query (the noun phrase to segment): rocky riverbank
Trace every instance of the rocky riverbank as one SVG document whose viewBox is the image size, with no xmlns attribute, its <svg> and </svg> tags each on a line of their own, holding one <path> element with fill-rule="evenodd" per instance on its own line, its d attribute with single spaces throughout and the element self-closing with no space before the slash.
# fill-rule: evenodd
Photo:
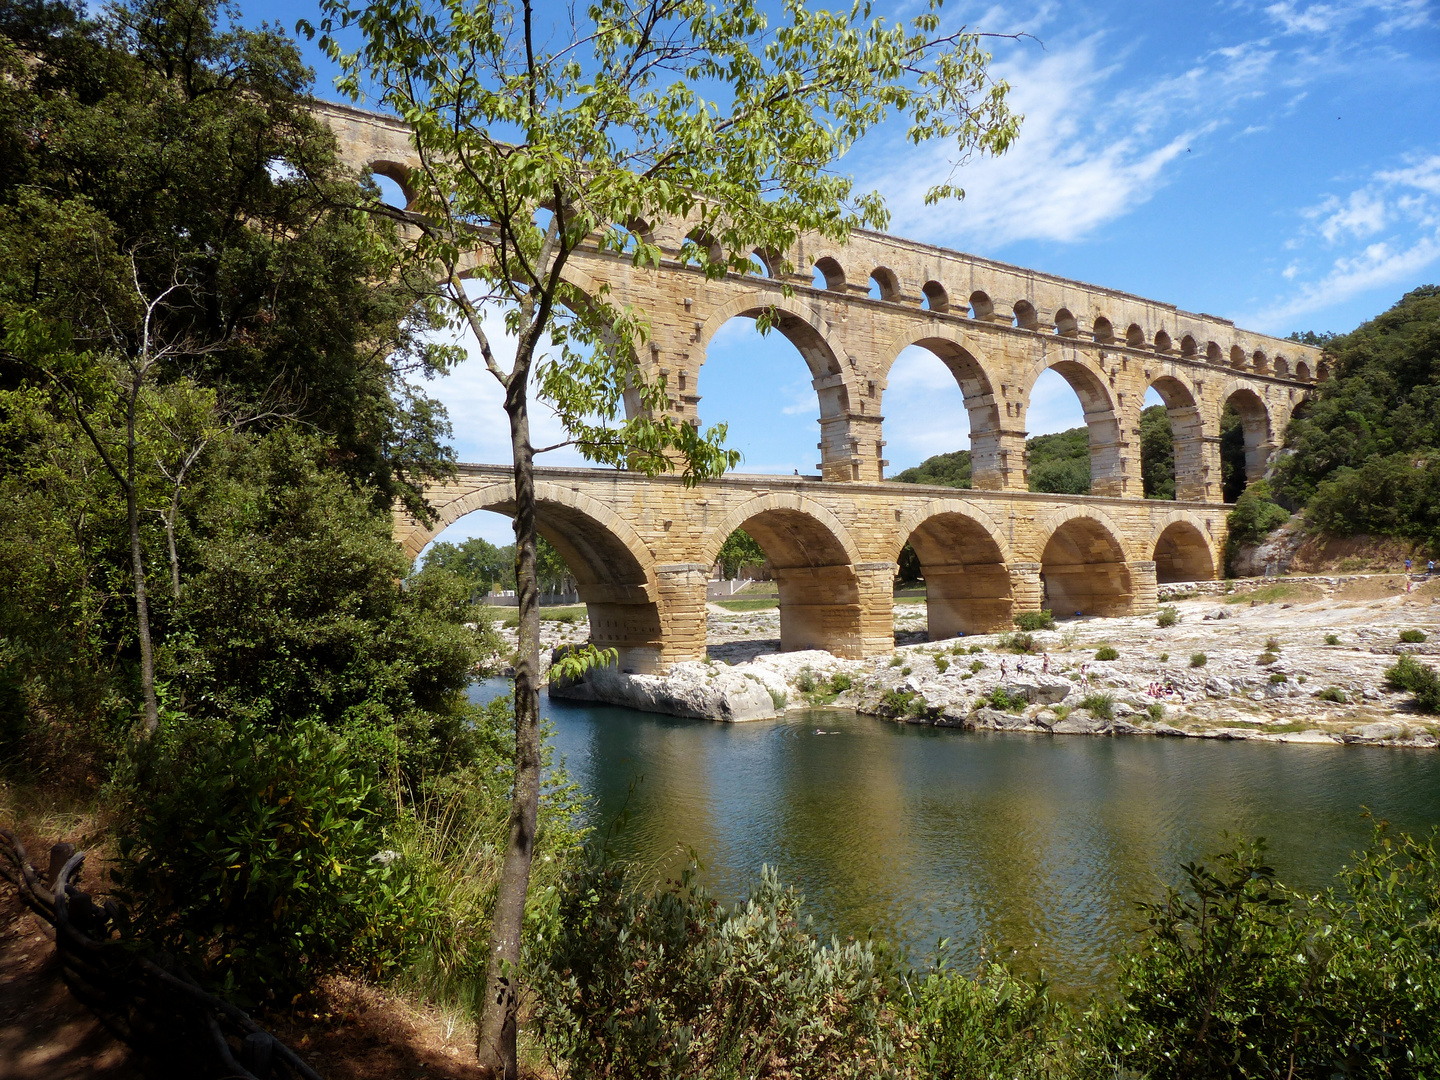
<svg viewBox="0 0 1440 1080">
<path fill-rule="evenodd" d="M 1440 719 L 1415 712 L 1409 695 L 1388 690 L 1383 673 L 1402 651 L 1429 657 L 1440 653 L 1440 581 L 1405 592 L 1403 578 L 1338 578 L 1259 582 L 1231 594 L 1174 600 L 1175 625 L 1160 627 L 1155 616 L 1072 620 L 1030 635 L 988 635 L 924 642 L 924 605 L 897 605 L 897 649 L 894 656 L 847 662 L 823 652 L 779 653 L 777 612 L 733 613 L 712 606 L 709 661 L 675 665 L 662 677 L 595 672 L 577 687 L 552 687 L 555 696 L 580 696 L 652 711 L 724 721 L 771 718 L 793 708 L 836 706 L 916 724 L 1048 734 L 1140 734 L 1327 744 L 1357 743 L 1434 748 L 1440 741 Z M 1399 634 L 1417 629 L 1428 637 L 1424 643 L 1402 643 Z M 559 628 L 565 640 L 583 639 L 584 625 Z"/>
</svg>

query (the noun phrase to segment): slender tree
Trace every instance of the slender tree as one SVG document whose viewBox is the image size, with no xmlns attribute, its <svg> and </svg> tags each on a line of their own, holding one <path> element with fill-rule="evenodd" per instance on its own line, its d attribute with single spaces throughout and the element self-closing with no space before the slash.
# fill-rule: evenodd
<svg viewBox="0 0 1440 1080">
<path fill-rule="evenodd" d="M 400 215 L 411 231 L 416 259 L 437 273 L 458 327 L 472 333 L 486 368 L 503 389 L 514 466 L 519 638 L 514 677 L 516 764 L 508 846 L 496 905 L 478 1046 L 480 1063 L 492 1075 L 515 1076 L 516 973 L 540 785 L 538 610 L 535 495 L 529 407 L 536 395 L 557 412 L 572 442 L 592 460 L 654 472 L 677 469 L 690 483 L 714 476 L 739 460 L 724 444 L 723 424 L 702 432 L 663 416 L 664 383 L 635 359 L 648 327 L 645 314 L 581 292 L 566 279 L 570 257 L 584 243 L 631 254 L 637 265 L 657 266 L 662 256 L 643 223 L 682 219 L 705 243 L 686 242 L 680 256 L 712 277 L 747 269 L 752 251 L 787 252 L 807 230 L 839 243 L 854 226 L 884 227 L 888 217 L 879 194 L 862 192 L 833 166 L 864 134 L 895 115 L 912 143 L 950 140 L 958 163 L 972 151 L 1003 152 L 1019 125 L 1006 103 L 1007 85 L 991 79 L 980 35 L 942 26 L 939 0 L 906 24 L 888 25 L 861 2 L 838 13 L 810 10 L 803 0 L 785 0 L 772 23 L 756 0 L 592 0 L 554 24 L 527 0 L 478 4 L 470 0 L 321 0 L 320 43 L 345 71 L 339 87 L 357 100 L 367 96 L 411 124 L 420 164 L 410 179 L 414 198 L 404 213 L 375 203 L 373 212 Z M 516 348 L 513 362 L 503 363 L 486 328 L 486 311 L 501 311 Z M 964 194 L 949 180 L 926 193 L 931 202 Z M 345 51 L 358 29 L 358 49 Z"/>
</svg>

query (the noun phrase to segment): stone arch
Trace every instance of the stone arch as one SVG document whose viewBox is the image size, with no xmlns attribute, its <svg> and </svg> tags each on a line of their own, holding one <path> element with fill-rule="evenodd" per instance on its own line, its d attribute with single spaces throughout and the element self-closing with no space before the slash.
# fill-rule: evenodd
<svg viewBox="0 0 1440 1080">
<path fill-rule="evenodd" d="M 1096 508 L 1075 507 L 1050 515 L 1046 523 L 1053 523 L 1048 530 L 1037 522 L 1037 532 L 1047 537 L 1039 559 L 1043 596 L 1042 606 L 1047 607 L 1059 617 L 1078 615 L 1118 616 L 1130 613 L 1133 601 L 1131 575 L 1124 548 L 1118 538 L 1122 534 L 1108 516 Z"/>
<path fill-rule="evenodd" d="M 1214 580 L 1216 569 L 1213 547 L 1207 539 L 1204 522 L 1191 515 L 1172 515 L 1166 515 L 1153 546 L 1153 556 L 1156 566 L 1157 584 Z"/>
<path fill-rule="evenodd" d="M 1207 342 L 1205 358 L 1207 362 L 1214 364 L 1221 364 L 1224 360 L 1222 349 L 1218 342 L 1212 341 Z"/>
<path fill-rule="evenodd" d="M 1113 326 L 1109 319 L 1102 315 L 1095 318 L 1093 325 L 1093 340 L 1100 343 L 1112 343 L 1115 339 Z"/>
<path fill-rule="evenodd" d="M 1229 502 L 1248 484 L 1263 477 L 1273 449 L 1273 426 L 1269 408 L 1264 400 L 1253 388 L 1233 380 L 1227 383 L 1220 397 L 1221 412 L 1228 406 L 1233 406 L 1240 418 L 1243 435 L 1243 475 L 1237 488 L 1227 493 Z"/>
<path fill-rule="evenodd" d="M 891 302 L 899 302 L 903 299 L 898 275 L 891 268 L 884 266 L 878 266 L 872 271 L 870 278 L 877 286 L 881 300 Z"/>
<path fill-rule="evenodd" d="M 1126 334 L 1126 345 L 1131 348 L 1138 349 L 1144 348 L 1146 343 L 1145 333 L 1142 327 L 1136 323 L 1131 323 L 1127 329 Z"/>
<path fill-rule="evenodd" d="M 1034 305 L 1027 300 L 1022 299 L 1016 301 L 1013 306 L 1014 318 L 1014 325 L 1022 329 L 1033 330 L 1038 329 L 1038 314 Z"/>
<path fill-rule="evenodd" d="M 741 317 L 757 319 L 768 311 L 773 315 L 773 328 L 794 346 L 809 368 L 819 404 L 821 471 L 827 480 L 859 480 L 860 463 L 851 444 L 850 410 L 852 406 L 851 390 L 841 366 L 842 348 L 818 313 L 796 297 L 786 298 L 777 291 L 749 291 L 735 297 L 711 313 L 697 337 L 702 356 L 696 384 L 704 377 L 703 367 L 710 342 L 721 327 L 732 318 Z M 865 405 L 857 393 L 854 399 L 863 413 Z"/>
<path fill-rule="evenodd" d="M 654 558 L 634 528 L 603 504 L 565 485 L 541 481 L 536 484 L 537 531 L 558 550 L 575 578 L 581 601 L 588 606 L 592 641 L 603 647 L 618 649 L 621 669 L 650 672 L 659 669 L 664 641 Z M 436 525 L 429 529 L 417 529 L 404 540 L 405 551 L 412 558 L 444 528 L 468 513 L 485 510 L 514 515 L 514 482 L 498 482 L 475 489 L 438 506 Z"/>
<path fill-rule="evenodd" d="M 1252 353 L 1251 360 L 1254 372 L 1264 374 L 1269 372 L 1269 364 L 1267 356 L 1263 350 L 1257 349 Z"/>
<path fill-rule="evenodd" d="M 1160 353 L 1167 353 L 1171 351 L 1173 347 L 1171 337 L 1165 330 L 1158 330 L 1154 339 L 1154 350 Z"/>
<path fill-rule="evenodd" d="M 1290 374 L 1290 369 L 1288 359 L 1282 355 L 1277 355 L 1274 360 L 1273 366 L 1276 377 L 1283 378 L 1288 378 Z"/>
<path fill-rule="evenodd" d="M 972 339 L 959 328 L 940 324 L 912 328 L 890 343 L 882 353 L 876 373 L 885 378 L 902 351 L 911 346 L 918 346 L 932 353 L 949 369 L 962 391 L 970 423 L 972 483 L 975 488 L 994 490 L 1003 489 L 1006 470 L 1021 468 L 1020 462 L 1007 462 L 1001 436 L 1004 425 L 1001 410 L 989 372 L 989 362 L 976 347 Z"/>
<path fill-rule="evenodd" d="M 708 535 L 701 553 L 702 565 L 713 563 L 726 537 L 737 528 L 744 528 L 764 550 L 779 588 L 781 650 L 824 649 L 843 657 L 858 658 L 865 654 L 857 547 L 842 523 L 829 510 L 793 492 L 775 492 L 751 498 L 731 512 Z"/>
<path fill-rule="evenodd" d="M 1317 382 L 1327 382 L 1330 376 L 1329 366 L 1323 359 L 1316 363 L 1315 378 Z"/>
<path fill-rule="evenodd" d="M 1305 361 L 1301 360 L 1296 362 L 1295 371 L 1295 377 L 1301 381 L 1309 381 L 1311 378 L 1311 371 L 1309 366 Z"/>
<path fill-rule="evenodd" d="M 917 554 L 926 586 L 928 638 L 935 641 L 967 633 L 987 633 L 1011 626 L 1013 597 L 1004 535 L 990 516 L 959 500 L 935 500 L 906 516 L 897 529 L 897 542 L 892 545 L 895 559 L 907 540 Z"/>
<path fill-rule="evenodd" d="M 1121 453 L 1122 436 L 1119 418 L 1104 374 L 1092 368 L 1088 359 L 1056 359 L 1048 364 L 1034 367 L 1024 388 L 1023 411 L 1027 411 L 1036 381 L 1045 370 L 1053 370 L 1067 382 L 1080 400 L 1089 434 L 1091 471 L 1091 494 L 1118 496 L 1125 494 L 1125 478 Z"/>
<path fill-rule="evenodd" d="M 1075 317 L 1069 309 L 1062 307 L 1055 312 L 1055 332 L 1058 336 L 1071 337 L 1078 337 L 1078 323 Z"/>
<path fill-rule="evenodd" d="M 950 307 L 948 292 L 940 282 L 933 280 L 926 282 L 922 288 L 922 292 L 925 298 L 928 309 L 935 312 L 944 313 L 949 311 Z"/>
<path fill-rule="evenodd" d="M 1191 385 L 1177 373 L 1161 374 L 1148 382 L 1147 389 L 1153 388 L 1161 398 L 1171 422 L 1175 480 L 1175 500 L 1203 500 L 1206 496 L 1206 469 L 1204 459 L 1204 423 Z"/>
<path fill-rule="evenodd" d="M 1180 345 L 1180 352 L 1182 357 L 1189 358 L 1193 358 L 1197 356 L 1197 344 L 1196 339 L 1191 335 L 1187 334 L 1182 337 Z"/>
<path fill-rule="evenodd" d="M 813 265 L 825 280 L 825 289 L 837 292 L 844 292 L 846 285 L 845 273 L 841 265 L 833 256 L 825 255 L 816 259 Z"/>
<path fill-rule="evenodd" d="M 1246 366 L 1247 358 L 1243 348 L 1237 344 L 1231 347 L 1230 354 L 1230 362 L 1231 366 L 1237 369 L 1242 369 Z"/>
<path fill-rule="evenodd" d="M 369 163 L 367 167 L 369 171 L 393 181 L 400 189 L 406 200 L 406 209 L 413 204 L 416 193 L 411 178 L 413 165 L 386 159 L 378 159 Z"/>
<path fill-rule="evenodd" d="M 989 321 L 994 314 L 994 303 L 988 294 L 981 290 L 975 290 L 969 297 L 970 317 L 976 320 L 983 321 Z"/>
</svg>

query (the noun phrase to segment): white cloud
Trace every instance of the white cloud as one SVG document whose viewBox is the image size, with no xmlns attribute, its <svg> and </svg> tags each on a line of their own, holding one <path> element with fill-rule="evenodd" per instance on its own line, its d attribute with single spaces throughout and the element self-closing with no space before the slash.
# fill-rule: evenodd
<svg viewBox="0 0 1440 1080">
<path fill-rule="evenodd" d="M 1376 33 L 1386 35 L 1402 30 L 1413 30 L 1431 23 L 1430 0 L 1363 0 L 1342 4 L 1319 3 L 1299 5 L 1291 0 L 1283 0 L 1264 7 L 1265 14 L 1278 24 L 1283 33 L 1293 35 L 1329 36 L 1347 28 L 1351 23 L 1364 19 L 1373 19 Z"/>
<path fill-rule="evenodd" d="M 1263 38 L 1213 50 L 1171 77 L 1134 80 L 1130 70 L 1135 58 L 1116 46 L 1105 32 L 1097 32 L 1066 45 L 1043 48 L 1022 41 L 993 64 L 994 75 L 1011 83 L 1011 107 L 1025 115 L 1018 139 L 1001 158 L 972 158 L 958 175 L 967 193 L 963 203 L 925 207 L 924 191 L 951 176 L 950 147 L 938 145 L 919 151 L 871 154 L 886 164 L 861 174 L 861 183 L 884 193 L 894 215 L 889 231 L 988 248 L 1022 240 L 1079 241 L 1148 200 L 1177 164 L 1226 122 L 1237 105 L 1271 89 L 1276 53 Z M 1065 40 L 1063 28 L 1051 40 Z"/>
<path fill-rule="evenodd" d="M 1330 248 L 1356 245 L 1334 256 L 1319 279 L 1301 282 L 1295 292 L 1278 299 L 1252 317 L 1254 326 L 1284 332 L 1296 317 L 1318 311 L 1374 289 L 1413 285 L 1418 274 L 1440 258 L 1440 154 L 1416 158 L 1400 168 L 1377 171 L 1370 181 L 1343 197 L 1331 196 L 1301 213 L 1312 224 L 1288 246 L 1302 247 L 1318 238 Z M 1300 260 L 1292 260 L 1280 274 L 1287 282 L 1298 279 Z"/>
</svg>

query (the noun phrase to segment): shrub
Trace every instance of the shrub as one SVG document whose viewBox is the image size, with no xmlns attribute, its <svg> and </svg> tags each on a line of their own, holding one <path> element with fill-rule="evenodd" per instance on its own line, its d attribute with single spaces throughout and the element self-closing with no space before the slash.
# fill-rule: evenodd
<svg viewBox="0 0 1440 1080">
<path fill-rule="evenodd" d="M 869 942 L 823 945 L 801 913 L 801 897 L 781 885 L 768 867 L 748 900 L 729 908 L 716 903 L 695 880 L 699 868 L 693 863 L 665 887 L 641 887 L 642 875 L 596 854 L 566 880 L 548 929 L 530 949 L 537 1038 L 553 1061 L 566 1063 L 566 1075 L 623 1077 L 650 1080 L 679 1076 L 767 1076 L 777 1059 L 793 1077 L 858 1076 L 885 1060 L 890 1052 L 887 971 Z"/>
<path fill-rule="evenodd" d="M 1022 711 L 1029 702 L 1022 695 L 1009 693 L 1004 687 L 996 686 L 991 691 L 986 700 L 991 707 L 1004 711 Z"/>
<path fill-rule="evenodd" d="M 1055 619 L 1052 612 L 1047 610 L 1022 612 L 1015 614 L 1013 622 L 1019 630 L 1031 632 L 1054 629 L 1055 625 Z"/>
<path fill-rule="evenodd" d="M 1269 676 L 1269 682 L 1273 684 L 1281 684 L 1287 682 L 1287 677 L 1285 673 L 1281 672 L 1272 672 Z"/>
<path fill-rule="evenodd" d="M 1265 652 L 1276 653 L 1281 652 L 1281 643 L 1273 636 L 1268 638 L 1265 647 Z"/>
<path fill-rule="evenodd" d="M 851 689 L 853 684 L 851 676 L 843 672 L 835 672 L 830 679 L 830 688 L 834 693 L 839 694 L 847 691 Z"/>
<path fill-rule="evenodd" d="M 1190 658 L 1190 667 L 1195 668 L 1200 668 L 1205 666 L 1207 662 L 1207 657 L 1205 653 L 1196 652 Z"/>
<path fill-rule="evenodd" d="M 968 654 L 979 654 L 985 651 L 982 645 L 976 644 L 972 644 L 968 650 Z"/>
<path fill-rule="evenodd" d="M 1426 713 L 1440 713 L 1440 676 L 1433 667 L 1417 662 L 1411 654 L 1402 654 L 1394 665 L 1385 672 L 1386 683 L 1393 689 L 1410 691 L 1414 695 L 1417 708 Z"/>
<path fill-rule="evenodd" d="M 1159 627 L 1166 628 L 1174 626 L 1179 620 L 1178 610 L 1173 606 L 1167 605 L 1157 611 L 1156 623 Z"/>
<path fill-rule="evenodd" d="M 1118 651 L 1111 646 L 1107 645 L 1099 648 L 1095 654 L 1095 660 L 1100 661 L 1112 661 L 1118 659 L 1119 655 Z"/>
<path fill-rule="evenodd" d="M 975 660 L 970 665 L 969 669 L 972 674 L 977 674 L 984 669 L 983 661 Z"/>
<path fill-rule="evenodd" d="M 1424 643 L 1427 639 L 1427 634 L 1421 630 L 1415 629 L 1408 629 L 1400 632 L 1399 637 L 1400 642 L 1413 644 Z"/>
<path fill-rule="evenodd" d="M 1019 654 L 1030 654 L 1040 651 L 1040 646 L 1031 633 L 1018 632 L 1002 635 L 997 642 L 997 647 Z"/>
<path fill-rule="evenodd" d="M 773 706 L 777 711 L 783 711 L 787 708 L 788 696 L 784 691 L 773 689 L 768 690 Z"/>
<path fill-rule="evenodd" d="M 1114 711 L 1115 699 L 1113 694 L 1107 693 L 1092 693 L 1085 696 L 1079 703 L 1079 707 L 1088 711 L 1101 719 L 1110 720 L 1114 718 Z"/>
<path fill-rule="evenodd" d="M 1326 635 L 1323 642 L 1328 646 L 1338 646 L 1340 643 L 1340 638 L 1335 634 L 1331 633 Z"/>
<path fill-rule="evenodd" d="M 892 657 L 889 663 L 889 667 L 900 667 L 903 663 L 903 659 L 900 654 L 896 653 Z"/>
<path fill-rule="evenodd" d="M 907 714 L 913 701 L 917 696 L 914 691 L 896 689 L 892 688 L 884 691 L 879 706 L 881 714 L 894 718 Z"/>
<path fill-rule="evenodd" d="M 950 665 L 949 661 L 943 656 L 937 656 L 935 659 L 935 666 L 938 673 L 943 674 L 947 671 Z"/>
<path fill-rule="evenodd" d="M 1316 699 L 1341 704 L 1348 704 L 1348 698 L 1345 692 L 1337 687 L 1331 686 L 1323 689 L 1315 695 Z"/>
<path fill-rule="evenodd" d="M 1278 661 L 1279 657 L 1276 653 L 1267 651 L 1261 654 L 1257 659 L 1257 663 L 1262 666 L 1268 666 Z"/>
<path fill-rule="evenodd" d="M 1162 652 L 1159 656 L 1159 661 L 1162 663 L 1168 662 L 1170 655 L 1168 652 Z"/>
<path fill-rule="evenodd" d="M 808 664 L 798 672 L 796 680 L 796 687 L 803 693 L 811 693 L 816 689 L 817 681 L 813 670 Z"/>
<path fill-rule="evenodd" d="M 912 672 L 912 668 L 908 665 L 900 668 L 900 674 L 903 676 L 909 676 Z"/>
<path fill-rule="evenodd" d="M 1154 703 L 1147 706 L 1146 712 L 1152 720 L 1159 721 L 1163 719 L 1164 715 L 1164 706 L 1159 703 Z"/>
</svg>

